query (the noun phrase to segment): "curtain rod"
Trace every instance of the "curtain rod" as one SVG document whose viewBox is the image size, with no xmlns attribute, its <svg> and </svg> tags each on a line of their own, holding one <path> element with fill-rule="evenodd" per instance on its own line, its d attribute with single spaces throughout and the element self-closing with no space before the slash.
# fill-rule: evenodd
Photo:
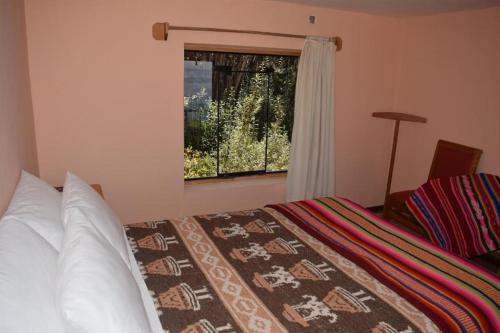
<svg viewBox="0 0 500 333">
<path fill-rule="evenodd" d="M 159 40 L 167 40 L 169 31 L 172 30 L 197 31 L 219 32 L 232 33 L 239 33 L 272 36 L 294 38 L 306 38 L 306 35 L 280 33 L 259 31 L 247 30 L 226 29 L 218 28 L 195 27 L 181 26 L 176 26 L 170 25 L 167 21 L 162 23 L 154 23 L 152 29 L 154 39 Z M 339 37 L 329 37 L 329 40 L 335 43 L 336 47 L 336 51 L 340 51 L 342 48 L 342 39 Z"/>
</svg>

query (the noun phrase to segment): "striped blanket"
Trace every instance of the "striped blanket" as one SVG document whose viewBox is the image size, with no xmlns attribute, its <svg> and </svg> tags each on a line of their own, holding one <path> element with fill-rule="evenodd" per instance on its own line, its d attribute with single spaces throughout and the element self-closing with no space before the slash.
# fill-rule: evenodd
<svg viewBox="0 0 500 333">
<path fill-rule="evenodd" d="M 128 239 L 147 286 L 157 307 L 159 319 L 165 332 L 200 333 L 258 332 L 263 333 L 288 332 L 309 333 L 352 332 L 390 333 L 405 332 L 499 332 L 499 280 L 494 276 L 420 239 L 401 231 L 347 200 L 338 198 L 312 200 L 269 206 L 265 208 L 239 212 L 214 214 L 126 225 Z"/>
<path fill-rule="evenodd" d="M 397 229 L 388 223 L 344 199 L 322 198 L 320 199 L 272 206 L 300 226 L 309 233 L 332 247 L 342 255 L 351 260 L 387 286 L 398 293 L 433 320 L 443 332 L 500 332 L 499 309 L 500 300 L 499 281 L 496 277 L 480 270 L 473 265 L 438 248 L 419 238 Z"/>
<path fill-rule="evenodd" d="M 492 275 L 482 271 L 473 265 L 438 248 L 410 234 L 398 229 L 345 199 L 331 198 L 320 199 L 270 206 L 282 213 L 309 233 L 333 248 L 343 256 L 351 260 L 388 287 L 396 292 L 433 320 L 443 332 L 500 332 L 499 311 L 500 298 L 499 279 Z"/>
<path fill-rule="evenodd" d="M 477 174 L 434 179 L 429 181 L 416 190 L 410 197 L 406 203 L 409 210 L 425 230 L 433 243 L 442 248 L 467 258 L 485 254 L 500 248 L 500 177 L 487 174 Z"/>
</svg>

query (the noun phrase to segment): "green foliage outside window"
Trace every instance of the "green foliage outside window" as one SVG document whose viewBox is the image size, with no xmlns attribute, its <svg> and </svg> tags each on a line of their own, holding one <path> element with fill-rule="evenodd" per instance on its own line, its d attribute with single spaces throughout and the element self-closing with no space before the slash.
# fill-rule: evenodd
<svg viewBox="0 0 500 333">
<path fill-rule="evenodd" d="M 197 92 L 184 98 L 185 124 L 184 175 L 185 179 L 216 177 L 221 175 L 262 172 L 286 171 L 289 158 L 297 61 L 296 57 L 261 56 L 244 55 L 224 60 L 230 62 L 233 68 L 244 62 L 243 70 L 215 75 L 212 80 L 220 83 L 210 97 L 204 87 Z"/>
</svg>

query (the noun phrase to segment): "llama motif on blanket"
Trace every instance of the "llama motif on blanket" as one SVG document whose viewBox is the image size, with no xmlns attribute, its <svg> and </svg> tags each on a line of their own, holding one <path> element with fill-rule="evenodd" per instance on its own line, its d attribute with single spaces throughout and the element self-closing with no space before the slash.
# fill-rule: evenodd
<svg viewBox="0 0 500 333">
<path fill-rule="evenodd" d="M 231 324 L 227 324 L 220 326 L 216 327 L 209 321 L 205 319 L 202 319 L 195 323 L 196 324 L 189 325 L 184 329 L 180 332 L 183 333 L 230 333 L 234 332 L 234 328 Z"/>
<path fill-rule="evenodd" d="M 274 233 L 273 228 L 279 228 L 279 225 L 273 222 L 269 223 L 266 223 L 259 219 L 257 219 L 242 226 L 242 225 L 235 223 L 231 223 L 229 227 L 215 227 L 213 233 L 217 237 L 224 239 L 228 239 L 234 237 L 239 236 L 242 238 L 248 238 L 250 235 L 250 233 L 266 233 L 270 234 Z"/>
<path fill-rule="evenodd" d="M 167 256 L 156 260 L 146 265 L 144 269 L 141 269 L 141 273 L 151 274 L 155 274 L 167 276 L 182 276 L 182 268 L 192 268 L 193 266 L 187 259 L 177 260 L 171 256 Z"/>
<path fill-rule="evenodd" d="M 207 287 L 205 287 L 195 290 L 192 289 L 188 284 L 184 283 L 180 283 L 180 284 L 170 288 L 166 291 L 159 294 L 158 298 L 160 306 L 166 308 L 172 308 L 180 310 L 190 310 L 197 311 L 201 309 L 201 301 L 206 300 L 210 300 L 214 298 L 209 294 Z"/>
<path fill-rule="evenodd" d="M 148 236 L 137 241 L 137 245 L 142 248 L 146 249 L 162 251 L 165 251 L 169 249 L 169 245 L 174 244 L 179 244 L 175 236 L 165 236 L 160 233 L 156 233 Z"/>
<path fill-rule="evenodd" d="M 414 333 L 413 329 L 409 326 L 405 329 L 400 331 L 396 329 L 389 324 L 385 322 L 379 322 L 376 327 L 374 327 L 371 331 L 371 333 Z"/>
<path fill-rule="evenodd" d="M 134 227 L 137 228 L 155 229 L 161 224 L 166 222 L 164 221 L 147 221 L 149 222 L 145 222 L 134 224 Z"/>
<path fill-rule="evenodd" d="M 285 304 L 283 315 L 292 322 L 296 322 L 305 327 L 309 326 L 309 321 L 318 319 L 320 317 L 328 317 L 330 323 L 335 323 L 337 319 L 337 312 L 362 313 L 367 313 L 371 312 L 370 308 L 364 303 L 369 300 L 376 300 L 371 296 L 366 294 L 363 290 L 353 293 L 349 292 L 341 287 L 337 286 L 327 294 L 321 302 L 316 296 L 306 295 L 302 297 L 308 301 L 293 305 Z"/>
<path fill-rule="evenodd" d="M 252 259 L 260 257 L 267 261 L 272 258 L 272 254 L 280 254 L 284 255 L 291 254 L 299 254 L 297 249 L 304 246 L 297 240 L 287 241 L 281 238 L 277 238 L 271 241 L 270 241 L 263 246 L 257 243 L 250 243 L 248 247 L 233 249 L 230 254 L 232 258 L 239 260 L 243 262 L 247 262 Z"/>
<path fill-rule="evenodd" d="M 257 286 L 265 289 L 271 292 L 273 292 L 276 287 L 289 286 L 294 289 L 300 286 L 300 280 L 323 281 L 328 281 L 330 279 L 327 273 L 336 271 L 324 262 L 318 265 L 313 264 L 310 260 L 303 259 L 288 270 L 285 270 L 282 266 L 272 265 L 273 271 L 264 274 L 258 273 L 254 273 L 253 283 Z"/>
</svg>

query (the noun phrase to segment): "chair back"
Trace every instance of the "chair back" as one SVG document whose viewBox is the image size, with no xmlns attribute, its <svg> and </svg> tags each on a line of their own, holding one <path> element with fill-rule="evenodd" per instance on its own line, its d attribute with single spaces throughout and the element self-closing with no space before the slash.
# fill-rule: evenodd
<svg viewBox="0 0 500 333">
<path fill-rule="evenodd" d="M 428 180 L 436 178 L 472 174 L 476 172 L 476 169 L 482 154 L 482 150 L 443 140 L 439 140 L 437 144 L 434 156 L 429 175 Z"/>
</svg>

